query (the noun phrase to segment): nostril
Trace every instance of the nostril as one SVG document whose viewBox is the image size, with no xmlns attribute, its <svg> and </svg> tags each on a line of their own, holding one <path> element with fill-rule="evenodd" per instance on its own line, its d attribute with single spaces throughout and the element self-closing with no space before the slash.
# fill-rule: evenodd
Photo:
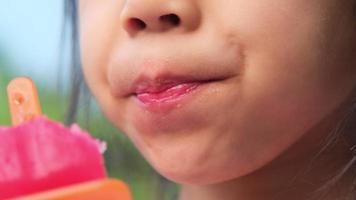
<svg viewBox="0 0 356 200">
<path fill-rule="evenodd" d="M 164 23 L 175 26 L 178 26 L 181 22 L 180 17 L 175 14 L 166 14 L 168 15 L 164 15 L 160 16 L 159 20 L 160 18 L 160 22 L 161 21 Z"/>
<path fill-rule="evenodd" d="M 136 30 L 141 30 L 145 29 L 147 25 L 146 24 L 145 22 L 137 18 L 131 18 L 128 23 L 129 27 L 130 27 Z"/>
</svg>

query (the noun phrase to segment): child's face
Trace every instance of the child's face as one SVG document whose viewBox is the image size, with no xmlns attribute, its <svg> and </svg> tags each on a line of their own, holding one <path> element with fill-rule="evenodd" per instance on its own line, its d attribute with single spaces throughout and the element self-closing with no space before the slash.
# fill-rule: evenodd
<svg viewBox="0 0 356 200">
<path fill-rule="evenodd" d="M 85 75 L 89 86 L 104 112 L 113 123 L 127 134 L 151 164 L 165 176 L 178 182 L 197 184 L 206 184 L 239 177 L 260 168 L 278 156 L 305 134 L 323 118 L 334 110 L 349 94 L 355 83 L 355 24 L 352 24 L 351 1 L 345 0 L 200 0 L 174 0 L 170 1 L 156 0 L 81 0 L 80 5 L 80 23 L 82 56 Z M 179 16 L 180 22 L 174 17 L 159 18 L 168 14 Z"/>
</svg>

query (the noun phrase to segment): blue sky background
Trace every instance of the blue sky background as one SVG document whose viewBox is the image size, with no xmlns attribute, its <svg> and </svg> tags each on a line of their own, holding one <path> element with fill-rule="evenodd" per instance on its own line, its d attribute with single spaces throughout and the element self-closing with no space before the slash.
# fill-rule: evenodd
<svg viewBox="0 0 356 200">
<path fill-rule="evenodd" d="M 61 28 L 63 14 L 63 0 L 0 0 L 0 48 L 5 55 L 16 68 L 11 70 L 17 75 L 25 75 L 33 77 L 36 81 L 52 85 L 56 84 L 58 69 Z"/>
</svg>

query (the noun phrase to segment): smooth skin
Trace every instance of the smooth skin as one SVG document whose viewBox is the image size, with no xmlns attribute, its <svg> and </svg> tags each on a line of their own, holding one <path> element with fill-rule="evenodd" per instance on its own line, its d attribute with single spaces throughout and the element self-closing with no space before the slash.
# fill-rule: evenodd
<svg viewBox="0 0 356 200">
<path fill-rule="evenodd" d="M 128 136 L 153 167 L 164 176 L 182 185 L 181 200 L 205 200 L 304 199 L 312 191 L 323 183 L 323 177 L 336 169 L 329 169 L 330 162 L 342 165 L 349 157 L 350 144 L 338 142 L 334 151 L 328 153 L 312 172 L 294 179 L 320 148 L 320 144 L 340 118 L 349 105 L 356 83 L 356 27 L 353 9 L 355 1 L 346 0 L 146 0 L 79 0 L 80 32 L 83 68 L 87 83 L 103 111 L 111 122 Z M 207 84 L 172 108 L 166 109 L 148 109 L 137 101 L 132 85 L 138 77 L 143 76 L 160 85 L 163 74 L 168 74 L 216 80 Z M 169 14 L 173 14 L 181 20 L 176 24 L 175 18 L 161 19 Z"/>
</svg>

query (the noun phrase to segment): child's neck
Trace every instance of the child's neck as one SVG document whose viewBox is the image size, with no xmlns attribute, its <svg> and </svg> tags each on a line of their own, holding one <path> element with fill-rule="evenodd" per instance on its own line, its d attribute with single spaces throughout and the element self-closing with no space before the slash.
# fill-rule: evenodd
<svg viewBox="0 0 356 200">
<path fill-rule="evenodd" d="M 347 144 L 342 138 L 338 140 L 328 149 L 315 158 L 318 153 L 325 144 L 320 142 L 325 140 L 342 115 L 343 114 L 335 114 L 327 118 L 321 123 L 316 126 L 299 141 L 279 157 L 263 168 L 253 173 L 246 176 L 222 183 L 203 186 L 199 186 L 183 185 L 180 197 L 180 200 L 254 200 L 298 200 L 309 199 L 311 195 L 317 195 L 322 194 L 315 191 L 322 186 L 341 169 L 342 169 L 351 158 L 350 144 Z M 333 185 L 332 189 L 329 188 L 325 191 L 329 191 L 328 196 L 323 197 L 324 200 L 333 199 L 340 194 L 339 188 L 344 188 L 351 180 L 345 180 L 338 183 L 340 185 Z"/>
</svg>

